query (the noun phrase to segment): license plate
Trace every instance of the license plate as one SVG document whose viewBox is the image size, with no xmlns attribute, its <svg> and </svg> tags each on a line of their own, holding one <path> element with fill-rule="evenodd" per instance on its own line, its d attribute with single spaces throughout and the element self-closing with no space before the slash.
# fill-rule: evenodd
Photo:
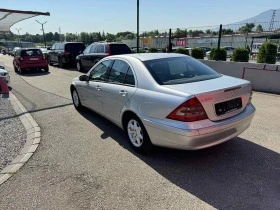
<svg viewBox="0 0 280 210">
<path fill-rule="evenodd" d="M 217 116 L 218 116 L 234 111 L 239 109 L 242 108 L 242 102 L 241 98 L 237 98 L 235 99 L 234 99 L 227 101 L 219 103 L 215 105 L 215 109 Z"/>
<path fill-rule="evenodd" d="M 38 60 L 38 58 L 30 58 L 30 60 Z"/>
</svg>

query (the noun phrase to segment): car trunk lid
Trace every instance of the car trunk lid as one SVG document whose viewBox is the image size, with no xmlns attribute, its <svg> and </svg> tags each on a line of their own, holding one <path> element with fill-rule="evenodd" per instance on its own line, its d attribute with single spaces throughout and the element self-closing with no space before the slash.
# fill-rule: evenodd
<svg viewBox="0 0 280 210">
<path fill-rule="evenodd" d="M 222 120 L 233 116 L 238 114 L 244 110 L 247 104 L 251 97 L 252 87 L 249 81 L 222 75 L 221 77 L 213 79 L 196 82 L 180 84 L 170 85 L 163 85 L 165 87 L 183 92 L 190 94 L 194 96 L 199 100 L 206 112 L 209 119 L 215 121 Z"/>
</svg>

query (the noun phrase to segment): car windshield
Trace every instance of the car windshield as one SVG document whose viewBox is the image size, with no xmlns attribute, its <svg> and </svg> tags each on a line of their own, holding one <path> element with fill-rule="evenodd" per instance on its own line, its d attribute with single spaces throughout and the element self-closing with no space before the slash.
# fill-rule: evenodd
<svg viewBox="0 0 280 210">
<path fill-rule="evenodd" d="M 202 63 L 190 57 L 177 57 L 173 58 L 168 58 L 160 59 L 145 61 L 143 62 L 151 74 L 158 84 L 162 85 L 166 85 L 179 84 L 195 82 L 212 79 L 220 77 L 221 75 Z"/>
<path fill-rule="evenodd" d="M 131 50 L 130 49 L 127 45 L 123 44 L 110 44 L 110 46 L 109 47 L 112 55 L 128 54 L 131 54 Z"/>
<path fill-rule="evenodd" d="M 42 54 L 41 50 L 37 49 L 30 49 L 28 50 L 23 50 L 21 53 L 22 56 L 38 56 L 42 55 Z"/>
</svg>

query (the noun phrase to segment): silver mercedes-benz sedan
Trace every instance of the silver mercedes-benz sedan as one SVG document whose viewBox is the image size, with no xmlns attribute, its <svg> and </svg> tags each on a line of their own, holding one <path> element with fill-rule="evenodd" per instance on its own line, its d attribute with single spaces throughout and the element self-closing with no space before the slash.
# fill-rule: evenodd
<svg viewBox="0 0 280 210">
<path fill-rule="evenodd" d="M 252 87 L 249 81 L 235 78 L 219 74 L 207 66 L 189 56 L 171 53 L 137 54 L 111 56 L 103 59 L 91 68 L 87 74 L 74 79 L 70 88 L 74 106 L 77 110 L 86 107 L 93 110 L 111 121 L 126 131 L 131 146 L 136 150 L 147 152 L 155 145 L 180 149 L 193 150 L 205 148 L 222 143 L 239 135 L 249 127 L 255 112 L 255 109 L 251 102 L 252 94 Z"/>
</svg>

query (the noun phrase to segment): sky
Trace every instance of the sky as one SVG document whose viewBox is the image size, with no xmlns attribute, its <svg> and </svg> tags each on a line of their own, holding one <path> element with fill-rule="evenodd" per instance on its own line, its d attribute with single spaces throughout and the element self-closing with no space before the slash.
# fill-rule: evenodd
<svg viewBox="0 0 280 210">
<path fill-rule="evenodd" d="M 22 28 L 20 33 L 41 34 L 41 26 L 35 20 L 42 22 L 48 21 L 44 26 L 45 32 L 58 32 L 60 27 L 62 33 L 98 32 L 115 33 L 125 31 L 131 31 L 136 33 L 136 0 L 1 0 L 0 7 L 5 9 L 28 10 L 44 12 L 50 12 L 50 16 L 38 16 L 18 23 L 11 27 L 11 31 L 16 33 L 15 28 Z M 270 9 L 278 9 L 279 5 L 277 5 L 276 0 L 233 0 L 173 0 L 140 0 L 140 31 L 163 30 L 181 28 L 190 28 L 206 26 L 215 26 L 221 24 L 229 24 L 249 18 Z"/>
</svg>

